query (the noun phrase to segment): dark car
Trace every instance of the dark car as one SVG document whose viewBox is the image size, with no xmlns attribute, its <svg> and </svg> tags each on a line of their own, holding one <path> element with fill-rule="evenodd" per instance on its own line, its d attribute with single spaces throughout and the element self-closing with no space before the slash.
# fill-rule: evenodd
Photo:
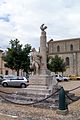
<svg viewBox="0 0 80 120">
<path fill-rule="evenodd" d="M 1 84 L 3 80 L 4 80 L 2 75 L 0 75 L 0 84 Z"/>
</svg>

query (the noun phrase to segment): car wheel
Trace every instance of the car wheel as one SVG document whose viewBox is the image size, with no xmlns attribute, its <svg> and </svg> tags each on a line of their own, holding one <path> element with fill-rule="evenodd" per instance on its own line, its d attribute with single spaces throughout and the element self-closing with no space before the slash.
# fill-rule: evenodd
<svg viewBox="0 0 80 120">
<path fill-rule="evenodd" d="M 69 81 L 66 79 L 64 79 L 64 81 Z"/>
<path fill-rule="evenodd" d="M 2 84 L 4 87 L 7 87 L 8 85 L 6 82 Z"/>
<path fill-rule="evenodd" d="M 58 79 L 57 80 L 58 82 L 62 82 Z"/>
<path fill-rule="evenodd" d="M 21 86 L 21 88 L 26 88 L 26 84 L 22 83 Z"/>
<path fill-rule="evenodd" d="M 77 78 L 77 80 L 80 80 L 80 78 Z"/>
</svg>

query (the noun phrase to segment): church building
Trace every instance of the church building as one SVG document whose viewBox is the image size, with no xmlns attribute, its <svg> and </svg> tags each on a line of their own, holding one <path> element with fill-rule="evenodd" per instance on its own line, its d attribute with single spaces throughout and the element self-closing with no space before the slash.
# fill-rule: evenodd
<svg viewBox="0 0 80 120">
<path fill-rule="evenodd" d="M 52 38 L 50 41 L 48 41 L 47 45 L 48 43 L 48 56 L 53 56 L 53 58 L 56 54 L 57 55 L 63 59 L 64 59 L 64 61 L 66 64 L 66 72 L 65 70 L 64 75 L 80 75 L 80 38 L 75 38 L 71 39 L 58 40 L 54 41 Z"/>
</svg>

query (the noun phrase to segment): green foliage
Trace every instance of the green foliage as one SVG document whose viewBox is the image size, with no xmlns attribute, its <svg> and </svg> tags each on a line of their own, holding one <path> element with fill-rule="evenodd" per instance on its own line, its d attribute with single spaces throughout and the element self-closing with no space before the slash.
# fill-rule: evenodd
<svg viewBox="0 0 80 120">
<path fill-rule="evenodd" d="M 30 58 L 29 54 L 31 49 L 31 46 L 28 44 L 26 44 L 23 49 L 22 54 L 22 68 L 24 71 L 24 72 L 28 73 L 30 64 Z"/>
<path fill-rule="evenodd" d="M 14 64 L 13 60 L 14 62 L 14 57 L 12 56 L 13 52 L 13 49 L 12 51 L 9 47 L 8 50 L 6 54 L 6 55 L 3 56 L 3 60 L 7 63 L 5 63 L 5 67 L 7 67 L 11 69 L 14 69 Z"/>
<path fill-rule="evenodd" d="M 54 59 L 53 57 L 48 57 L 47 63 L 49 63 L 47 65 L 49 70 L 51 70 L 53 72 L 57 73 L 58 72 L 62 72 L 63 73 L 66 69 L 66 67 L 63 59 L 60 59 L 62 58 L 57 56 L 59 55 L 55 55 Z"/>
<path fill-rule="evenodd" d="M 22 71 L 28 72 L 29 68 L 30 60 L 29 59 L 29 55 L 31 47 L 31 46 L 27 44 L 27 46 L 26 44 L 24 48 L 22 48 L 22 44 L 19 43 L 21 42 L 17 40 L 19 39 L 14 39 L 16 40 L 11 40 L 10 43 L 11 47 L 9 48 L 8 49 L 6 54 L 3 58 L 3 59 L 6 63 L 5 62 L 5 67 L 7 67 L 13 70 L 16 70 L 17 71 L 17 75 L 19 75 L 19 70 L 22 69 L 24 70 Z"/>
</svg>

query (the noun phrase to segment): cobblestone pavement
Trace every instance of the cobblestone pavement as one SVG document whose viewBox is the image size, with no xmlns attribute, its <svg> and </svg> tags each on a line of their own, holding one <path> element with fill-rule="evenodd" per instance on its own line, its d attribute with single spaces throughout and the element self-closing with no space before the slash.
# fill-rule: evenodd
<svg viewBox="0 0 80 120">
<path fill-rule="evenodd" d="M 61 115 L 56 114 L 56 110 L 46 109 L 36 108 L 28 106 L 23 106 L 11 104 L 4 103 L 0 103 L 0 119 L 3 120 L 80 120 L 80 101 L 77 101 L 77 103 L 71 103 L 74 105 L 70 105 L 69 108 L 69 114 L 65 115 L 67 116 Z M 78 109 L 74 108 L 75 106 L 76 104 L 76 108 L 78 105 Z"/>
<path fill-rule="evenodd" d="M 49 109 L 45 109 L 39 108 L 28 106 L 17 105 L 8 103 L 0 103 L 0 120 L 80 120 L 80 100 L 77 101 L 72 103 L 68 106 L 69 110 L 69 113 L 66 115 L 58 115 L 56 112 L 56 110 Z M 72 81 L 70 82 L 66 82 L 60 83 L 66 90 L 71 89 L 80 85 L 80 83 L 76 81 L 77 82 L 72 82 Z M 79 96 L 80 96 L 80 89 L 73 92 L 75 93 L 75 94 Z M 1 88 L 1 90 L 5 89 L 4 90 L 9 92 L 9 91 L 11 92 L 11 88 L 6 88 L 8 89 L 3 88 Z M 13 90 L 12 88 L 12 91 L 15 91 L 15 87 Z"/>
</svg>

